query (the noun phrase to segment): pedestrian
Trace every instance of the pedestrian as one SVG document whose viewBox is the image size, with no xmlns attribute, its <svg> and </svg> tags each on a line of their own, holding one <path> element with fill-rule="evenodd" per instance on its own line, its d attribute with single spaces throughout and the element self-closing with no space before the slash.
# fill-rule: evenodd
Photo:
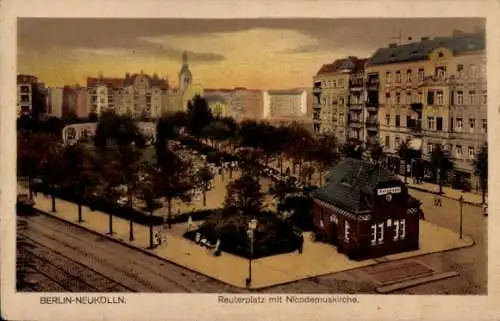
<svg viewBox="0 0 500 321">
<path fill-rule="evenodd" d="M 300 254 L 302 254 L 303 250 L 304 238 L 302 233 L 300 236 L 300 238 L 298 252 Z"/>
</svg>

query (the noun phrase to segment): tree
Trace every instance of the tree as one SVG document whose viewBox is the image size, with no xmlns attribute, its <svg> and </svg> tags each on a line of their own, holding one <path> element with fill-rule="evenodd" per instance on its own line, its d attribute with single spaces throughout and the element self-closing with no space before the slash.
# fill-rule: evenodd
<svg viewBox="0 0 500 321">
<path fill-rule="evenodd" d="M 319 184 L 322 185 L 323 173 L 329 168 L 335 165 L 340 159 L 340 154 L 338 153 L 337 140 L 335 136 L 331 135 L 321 135 L 317 141 L 316 148 L 312 149 L 311 151 L 313 158 L 317 165 L 319 174 Z"/>
<path fill-rule="evenodd" d="M 262 210 L 263 196 L 260 189 L 260 184 L 257 177 L 247 173 L 244 173 L 241 177 L 230 183 L 227 187 L 227 192 L 224 205 L 224 212 L 227 214 L 234 214 L 236 213 L 249 215 L 258 213 Z"/>
<path fill-rule="evenodd" d="M 293 182 L 289 179 L 281 179 L 279 180 L 275 180 L 269 189 L 269 193 L 275 197 L 278 200 L 279 204 L 282 204 L 286 197 L 288 195 L 292 193 L 297 192 L 297 188 Z"/>
<path fill-rule="evenodd" d="M 149 212 L 151 217 L 153 217 L 153 212 L 157 209 L 161 208 L 161 204 L 158 200 L 161 194 L 159 187 L 157 183 L 158 181 L 153 178 L 157 173 L 156 168 L 151 165 L 147 164 L 143 169 L 144 176 L 141 182 L 140 187 L 139 198 L 142 199 L 145 204 L 145 209 Z M 153 237 L 153 222 L 151 218 L 149 226 L 149 238 L 150 248 L 154 248 Z"/>
<path fill-rule="evenodd" d="M 112 171 L 116 175 L 112 178 L 116 179 L 115 185 L 126 185 L 126 190 L 127 204 L 126 208 L 130 212 L 129 229 L 129 240 L 134 241 L 133 224 L 133 202 L 134 196 L 138 189 L 139 171 L 145 145 L 145 139 L 134 121 L 129 116 L 123 115 L 117 115 L 112 111 L 107 111 L 102 114 L 96 129 L 96 133 L 94 138 L 95 144 L 102 158 L 107 152 L 115 155 L 116 159 L 109 164 L 112 166 L 105 166 L 104 168 Z"/>
<path fill-rule="evenodd" d="M 19 177 L 27 177 L 29 194 L 31 200 L 33 197 L 33 180 L 39 173 L 41 165 L 42 156 L 44 152 L 45 146 L 49 139 L 49 138 L 46 134 L 40 133 L 20 132 L 17 137 L 17 172 Z"/>
<path fill-rule="evenodd" d="M 307 164 L 303 166 L 300 177 L 303 184 L 311 185 L 312 181 L 312 177 L 314 173 L 315 169 L 312 165 L 308 164 Z"/>
<path fill-rule="evenodd" d="M 486 142 L 481 148 L 474 161 L 475 174 L 479 177 L 482 194 L 482 203 L 485 204 L 486 200 L 486 193 L 488 186 L 488 145 Z"/>
<path fill-rule="evenodd" d="M 214 175 L 211 170 L 208 166 L 202 166 L 204 167 L 200 168 L 196 174 L 196 185 L 200 187 L 201 187 L 203 194 L 203 206 L 206 206 L 206 192 L 209 188 L 212 181 L 214 177 Z"/>
<path fill-rule="evenodd" d="M 187 106 L 188 112 L 188 126 L 191 133 L 196 137 L 201 137 L 202 132 L 203 128 L 204 128 L 214 120 L 213 116 L 206 100 L 198 95 L 196 95 L 193 99 L 189 101 Z"/>
<path fill-rule="evenodd" d="M 294 161 L 294 165 L 293 168 L 295 173 L 295 164 L 299 164 L 299 177 L 301 171 L 303 162 L 311 157 L 310 151 L 314 143 L 314 140 L 309 131 L 299 124 L 294 122 L 288 126 L 289 136 L 289 143 L 285 152 L 286 155 Z"/>
<path fill-rule="evenodd" d="M 155 145 L 156 157 L 158 163 L 161 163 L 166 152 L 168 141 L 178 136 L 180 132 L 181 128 L 186 127 L 188 123 L 188 117 L 186 113 L 182 111 L 180 111 L 173 113 L 168 113 L 164 115 L 158 120 L 156 128 L 156 141 Z"/>
<path fill-rule="evenodd" d="M 407 142 L 408 141 L 403 141 L 399 146 L 399 147 L 397 152 L 401 160 L 403 160 L 405 164 L 404 175 L 404 182 L 406 185 L 407 181 L 407 175 L 408 177 L 407 168 L 408 164 L 411 158 L 411 151 Z"/>
<path fill-rule="evenodd" d="M 193 187 L 193 176 L 191 172 L 192 167 L 190 163 L 182 159 L 175 153 L 167 149 L 164 160 L 157 167 L 157 173 L 154 177 L 156 181 L 155 183 L 159 188 L 161 196 L 166 198 L 168 206 L 168 219 L 169 227 L 171 227 L 172 201 L 175 199 L 187 200 Z"/>
<path fill-rule="evenodd" d="M 78 209 L 78 222 L 83 222 L 82 213 L 82 205 L 88 194 L 91 193 L 92 188 L 96 185 L 100 178 L 94 166 L 94 163 L 89 152 L 81 146 L 82 145 L 78 143 L 73 145 L 68 145 L 64 147 L 63 154 L 65 177 L 64 187 L 74 192 L 77 197 Z"/>
<path fill-rule="evenodd" d="M 51 191 L 52 201 L 52 212 L 56 212 L 56 207 L 55 196 L 56 188 L 67 179 L 64 174 L 64 163 L 62 155 L 63 153 L 63 149 L 62 145 L 59 141 L 58 137 L 52 136 L 48 136 L 44 151 L 41 157 L 40 164 L 40 168 L 45 186 Z"/>
<path fill-rule="evenodd" d="M 43 89 L 40 83 L 33 83 L 32 86 L 32 106 L 31 115 L 34 120 L 37 121 L 41 120 L 42 116 L 46 114 L 47 112 L 46 93 Z"/>
<path fill-rule="evenodd" d="M 258 177 L 260 174 L 260 170 L 261 166 L 259 161 L 261 158 L 263 153 L 261 149 L 251 148 L 242 148 L 237 152 L 237 156 L 240 161 L 240 167 L 244 173 Z"/>
<path fill-rule="evenodd" d="M 385 158 L 385 154 L 383 148 L 384 147 L 379 144 L 373 146 L 371 146 L 369 150 L 370 152 L 370 157 L 374 164 L 378 165 L 376 166 L 381 166 L 383 163 Z"/>
<path fill-rule="evenodd" d="M 447 151 L 445 151 L 441 145 L 437 144 L 433 149 L 430 158 L 430 165 L 433 175 L 434 179 L 437 179 L 439 186 L 439 193 L 442 194 L 442 189 L 443 185 L 446 180 L 447 174 L 449 171 L 453 169 L 453 164 Z"/>
<path fill-rule="evenodd" d="M 359 145 L 348 142 L 341 146 L 341 151 L 344 156 L 344 157 L 357 159 L 361 159 L 364 151 L 362 147 Z"/>
</svg>

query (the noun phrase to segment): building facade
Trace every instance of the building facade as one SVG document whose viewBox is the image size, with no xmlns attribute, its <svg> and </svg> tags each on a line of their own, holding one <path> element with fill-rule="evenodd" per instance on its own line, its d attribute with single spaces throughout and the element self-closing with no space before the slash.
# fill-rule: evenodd
<svg viewBox="0 0 500 321">
<path fill-rule="evenodd" d="M 313 126 L 316 133 L 335 135 L 340 142 L 345 142 L 349 137 L 362 136 L 357 132 L 361 131 L 358 124 L 358 119 L 363 116 L 358 115 L 359 109 L 357 100 L 352 111 L 353 116 L 349 118 L 351 111 L 349 107 L 351 95 L 356 98 L 358 92 L 362 92 L 357 85 L 351 93 L 350 83 L 356 84 L 356 77 L 362 72 L 364 66 L 365 60 L 354 57 L 348 57 L 343 59 L 339 59 L 330 64 L 323 65 L 313 79 L 313 95 L 316 97 L 313 101 Z M 353 125 L 350 132 L 352 136 L 347 135 L 348 122 L 352 117 Z"/>
<path fill-rule="evenodd" d="M 33 105 L 33 86 L 37 84 L 38 80 L 36 76 L 30 75 L 17 75 L 17 103 L 16 114 L 19 116 L 26 115 L 30 115 L 32 111 Z"/>
<path fill-rule="evenodd" d="M 264 106 L 263 95 L 262 91 L 258 90 L 242 88 L 234 88 L 231 93 L 229 98 L 228 105 L 228 116 L 233 118 L 237 121 L 241 121 L 245 119 L 250 119 L 259 120 L 264 117 Z"/>
<path fill-rule="evenodd" d="M 473 34 L 456 34 L 452 36 L 432 39 L 423 38 L 418 42 L 400 45 L 392 44 L 387 48 L 381 48 L 371 57 L 366 70 L 367 75 L 378 75 L 378 100 L 380 104 L 377 113 L 380 126 L 380 141 L 388 154 L 396 154 L 401 142 L 418 140 L 421 147 L 422 158 L 428 160 L 436 145 L 442 145 L 450 154 L 455 166 L 455 173 L 467 178 L 473 178 L 473 162 L 476 153 L 487 140 L 487 108 L 485 36 L 483 32 Z"/>
<path fill-rule="evenodd" d="M 296 89 L 290 90 L 271 90 L 263 92 L 263 117 L 267 119 L 294 118 L 307 117 L 307 98 L 308 94 L 306 90 Z"/>
<path fill-rule="evenodd" d="M 317 237 L 326 242 L 336 246 L 338 251 L 347 255 L 350 259 L 359 260 L 374 258 L 395 253 L 419 249 L 419 236 L 420 202 L 410 196 L 404 183 L 388 170 L 374 165 L 364 160 L 345 159 L 329 171 L 325 177 L 326 185 L 312 192 L 313 204 L 313 220 Z"/>
<path fill-rule="evenodd" d="M 47 106 L 48 110 L 48 114 L 54 117 L 62 118 L 63 114 L 64 88 L 58 87 L 49 87 L 48 89 L 49 95 L 48 94 L 49 99 L 49 102 Z"/>
<path fill-rule="evenodd" d="M 205 92 L 203 96 L 206 100 L 209 107 L 213 116 L 217 118 L 220 118 L 227 117 L 228 113 L 228 95 L 221 94 L 216 92 L 211 92 L 209 93 Z"/>
</svg>

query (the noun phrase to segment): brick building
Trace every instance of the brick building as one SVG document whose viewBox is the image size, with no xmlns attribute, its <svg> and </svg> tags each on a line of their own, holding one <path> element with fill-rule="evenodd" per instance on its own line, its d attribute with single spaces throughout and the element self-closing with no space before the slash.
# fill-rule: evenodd
<svg viewBox="0 0 500 321">
<path fill-rule="evenodd" d="M 419 224 L 420 202 L 409 195 L 403 182 L 388 170 L 374 165 L 363 160 L 351 159 L 345 159 L 332 169 L 325 177 L 326 185 L 312 192 L 313 202 L 313 217 L 317 235 L 322 236 L 323 240 L 336 246 L 339 252 L 348 255 L 350 259 L 359 260 L 378 257 L 399 252 L 415 250 L 419 248 Z"/>
</svg>

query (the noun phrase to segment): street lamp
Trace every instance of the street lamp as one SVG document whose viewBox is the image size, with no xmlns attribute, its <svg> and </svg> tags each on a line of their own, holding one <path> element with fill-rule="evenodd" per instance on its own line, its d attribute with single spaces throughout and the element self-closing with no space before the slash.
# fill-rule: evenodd
<svg viewBox="0 0 500 321">
<path fill-rule="evenodd" d="M 246 283 L 247 287 L 250 287 L 252 280 L 252 264 L 254 245 L 254 232 L 257 227 L 257 223 L 258 223 L 256 219 L 252 219 L 248 224 L 248 228 L 247 233 L 249 237 L 250 241 L 250 246 L 249 267 L 249 275 L 247 279 L 246 278 Z"/>
</svg>

